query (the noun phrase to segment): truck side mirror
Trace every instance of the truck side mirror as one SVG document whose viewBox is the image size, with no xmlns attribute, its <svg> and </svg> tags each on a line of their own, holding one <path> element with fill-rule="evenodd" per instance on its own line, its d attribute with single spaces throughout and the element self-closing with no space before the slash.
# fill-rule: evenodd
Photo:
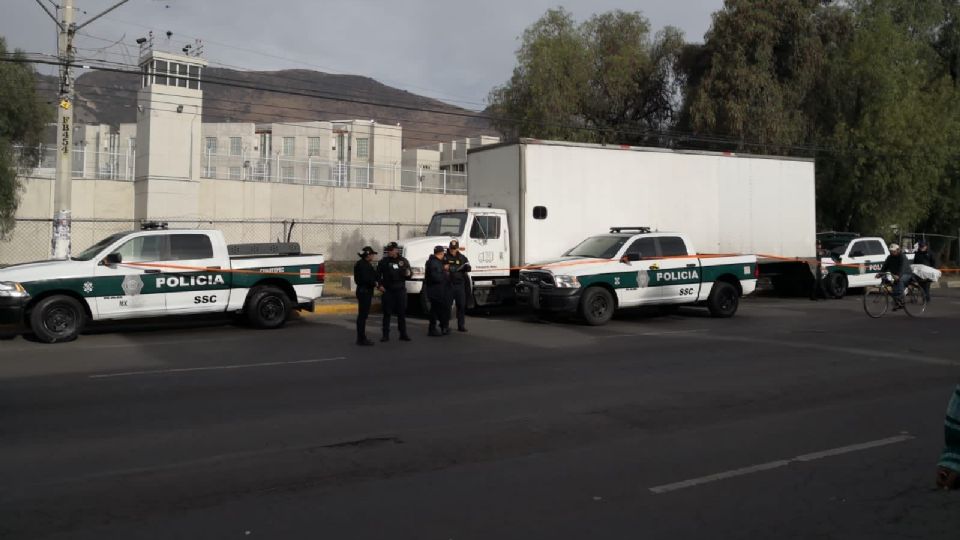
<svg viewBox="0 0 960 540">
<path fill-rule="evenodd" d="M 112 267 L 122 263 L 122 257 L 120 253 L 111 253 L 104 258 L 101 262 L 102 265 Z"/>
</svg>

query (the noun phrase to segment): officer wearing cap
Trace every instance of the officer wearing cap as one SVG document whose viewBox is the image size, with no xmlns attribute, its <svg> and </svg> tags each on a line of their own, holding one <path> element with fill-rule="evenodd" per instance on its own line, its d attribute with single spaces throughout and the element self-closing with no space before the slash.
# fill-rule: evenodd
<svg viewBox="0 0 960 540">
<path fill-rule="evenodd" d="M 356 285 L 356 296 L 358 300 L 358 314 L 356 324 L 357 338 L 356 345 L 367 346 L 372 346 L 373 342 L 367 339 L 365 329 L 374 292 L 378 285 L 379 277 L 377 270 L 373 265 L 373 259 L 377 253 L 371 246 L 366 246 L 357 254 L 360 258 L 354 266 L 354 281 Z"/>
<path fill-rule="evenodd" d="M 453 303 L 456 305 L 457 315 L 458 331 L 462 332 L 466 332 L 465 321 L 466 301 L 469 293 L 469 280 L 468 273 L 471 268 L 468 259 L 460 250 L 458 241 L 455 239 L 450 241 L 444 260 L 445 264 L 448 265 Z"/>
<path fill-rule="evenodd" d="M 405 282 L 411 277 L 412 273 L 409 262 L 403 257 L 399 255 L 399 245 L 395 242 L 391 242 L 384 248 L 386 257 L 381 258 L 377 268 L 380 280 L 380 289 L 383 293 L 382 300 L 383 315 L 382 334 L 381 342 L 389 341 L 389 335 L 391 316 L 396 314 L 401 341 L 410 341 L 407 331 L 405 318 L 407 303 L 407 296 Z"/>
<path fill-rule="evenodd" d="M 449 268 L 444 262 L 445 256 L 445 248 L 437 245 L 434 249 L 434 255 L 426 261 L 425 268 L 424 284 L 426 288 L 427 297 L 430 301 L 429 336 L 440 336 L 449 334 L 450 283 Z M 440 331 L 436 330 L 439 322 Z"/>
</svg>

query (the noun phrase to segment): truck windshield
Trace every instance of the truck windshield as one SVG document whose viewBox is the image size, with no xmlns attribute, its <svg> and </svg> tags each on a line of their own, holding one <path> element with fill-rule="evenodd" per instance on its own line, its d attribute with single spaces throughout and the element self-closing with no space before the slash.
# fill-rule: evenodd
<svg viewBox="0 0 960 540">
<path fill-rule="evenodd" d="M 623 236 L 596 236 L 585 240 L 575 247 L 567 252 L 564 256 L 611 259 L 618 253 L 629 237 Z"/>
<path fill-rule="evenodd" d="M 459 213 L 449 213 L 435 214 L 432 218 L 427 230 L 426 236 L 461 236 L 463 232 L 467 217 L 466 213 L 461 212 Z"/>
<path fill-rule="evenodd" d="M 71 257 L 72 260 L 81 261 L 89 261 L 109 245 L 124 237 L 129 233 L 123 232 L 125 233 L 117 233 L 103 239 L 75 256 Z"/>
</svg>

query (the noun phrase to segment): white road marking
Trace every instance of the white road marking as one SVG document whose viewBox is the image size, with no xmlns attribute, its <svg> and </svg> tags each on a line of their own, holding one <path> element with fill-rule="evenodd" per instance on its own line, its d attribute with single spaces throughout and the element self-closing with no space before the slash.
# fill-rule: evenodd
<svg viewBox="0 0 960 540">
<path fill-rule="evenodd" d="M 146 375 L 156 375 L 181 373 L 207 371 L 228 370 L 263 367 L 319 363 L 346 359 L 346 357 L 333 357 L 331 358 L 302 360 L 294 361 L 272 362 L 246 364 L 240 364 L 217 366 L 211 366 L 188 368 L 178 368 L 159 370 L 153 370 L 137 371 L 92 375 L 87 377 L 91 379 L 99 379 L 119 377 Z"/>
<path fill-rule="evenodd" d="M 749 344 L 761 344 L 787 348 L 806 349 L 838 354 L 873 358 L 881 358 L 899 360 L 941 366 L 955 367 L 960 366 L 960 361 L 952 359 L 929 356 L 925 354 L 905 353 L 856 347 L 835 346 L 810 342 L 799 342 L 777 339 L 768 339 L 757 337 L 723 336 L 715 334 L 707 336 L 691 336 L 695 338 Z"/>
<path fill-rule="evenodd" d="M 603 339 L 627 337 L 651 337 L 662 336 L 683 335 L 710 332 L 706 329 L 696 329 L 694 330 L 666 331 L 635 333 L 614 334 L 599 336 L 598 337 Z"/>
<path fill-rule="evenodd" d="M 696 478 L 649 488 L 650 491 L 656 494 L 662 494 L 727 479 L 757 473 L 787 466 L 793 463 L 802 463 L 890 445 L 904 442 L 916 438 L 906 433 L 901 435 L 868 442 L 840 447 L 824 451 L 800 455 L 789 459 L 779 460 L 718 473 Z"/>
<path fill-rule="evenodd" d="M 126 343 L 86 344 L 62 346 L 56 347 L 58 354 L 63 349 L 71 351 L 84 350 L 116 349 L 127 348 L 141 348 L 170 345 L 179 345 L 187 343 L 199 343 L 233 341 L 242 341 L 258 339 L 254 336 L 219 337 L 212 336 L 208 338 L 191 339 L 148 341 L 133 341 Z M 4 348 L 4 352 L 27 352 L 34 353 L 52 351 L 47 345 L 38 343 L 32 346 L 24 346 L 8 349 Z M 88 339 L 94 336 L 81 336 L 81 339 Z M 127 339 L 126 336 L 118 336 L 122 338 Z"/>
</svg>

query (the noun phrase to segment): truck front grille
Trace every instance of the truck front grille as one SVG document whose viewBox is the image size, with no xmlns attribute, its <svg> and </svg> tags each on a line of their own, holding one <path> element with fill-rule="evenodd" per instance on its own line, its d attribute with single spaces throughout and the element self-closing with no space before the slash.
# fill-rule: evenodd
<svg viewBox="0 0 960 540">
<path fill-rule="evenodd" d="M 555 285 L 553 277 L 549 272 L 535 271 L 524 271 L 520 273 L 521 281 L 542 286 L 546 286 L 551 287 Z"/>
</svg>

